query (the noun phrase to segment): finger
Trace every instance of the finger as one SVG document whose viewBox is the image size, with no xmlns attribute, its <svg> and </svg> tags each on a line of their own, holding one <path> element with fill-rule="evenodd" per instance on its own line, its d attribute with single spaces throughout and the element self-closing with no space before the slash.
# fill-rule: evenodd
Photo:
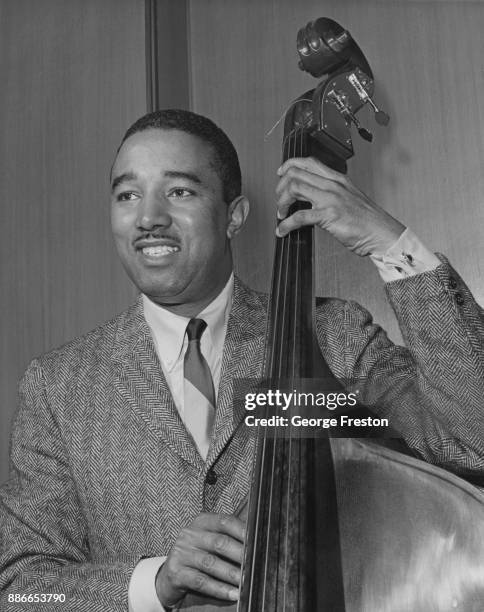
<svg viewBox="0 0 484 612">
<path fill-rule="evenodd" d="M 298 200 L 311 202 L 313 204 L 324 204 L 323 198 L 336 195 L 341 189 L 335 182 L 318 176 L 309 174 L 292 168 L 279 182 L 275 192 L 279 195 L 276 203 L 277 209 L 277 217 L 282 220 L 287 216 L 290 206 Z"/>
<path fill-rule="evenodd" d="M 189 590 L 222 600 L 237 601 L 239 594 L 238 588 L 224 582 L 216 579 L 202 572 L 192 568 L 184 568 L 175 576 L 169 577 L 172 581 L 176 588 L 183 592 Z"/>
<path fill-rule="evenodd" d="M 304 226 L 313 225 L 317 223 L 321 224 L 321 215 L 320 211 L 309 209 L 306 209 L 297 211 L 281 222 L 276 229 L 276 235 L 279 237 L 283 237 L 294 230 Z"/>
<path fill-rule="evenodd" d="M 202 529 L 227 535 L 240 541 L 243 542 L 245 538 L 245 524 L 237 517 L 233 515 L 210 513 L 203 513 L 196 518 L 192 524 Z"/>
<path fill-rule="evenodd" d="M 200 549 L 213 553 L 218 557 L 223 557 L 238 564 L 242 563 L 244 547 L 243 543 L 238 540 L 228 535 L 222 533 L 200 532 L 202 539 Z"/>
<path fill-rule="evenodd" d="M 275 189 L 276 193 L 278 196 L 288 189 L 292 183 L 303 182 L 324 188 L 328 188 L 333 185 L 337 187 L 335 181 L 324 176 L 313 173 L 298 167 L 290 167 L 281 177 L 278 182 Z"/>
<path fill-rule="evenodd" d="M 281 177 L 291 169 L 299 169 L 334 181 L 345 186 L 348 182 L 347 176 L 327 166 L 318 160 L 312 157 L 306 157 L 304 158 L 291 158 L 287 160 L 278 168 L 277 173 Z"/>
<path fill-rule="evenodd" d="M 191 558 L 200 551 L 214 554 L 239 564 L 242 562 L 244 545 L 241 541 L 223 533 L 210 531 L 203 529 L 195 525 L 182 530 L 179 537 L 172 550 L 172 554 L 176 559 L 178 563 L 185 565 L 193 565 L 195 561 Z"/>
<path fill-rule="evenodd" d="M 241 575 L 240 563 L 239 565 L 235 565 L 217 557 L 216 555 L 206 552 L 198 552 L 194 557 L 194 564 L 191 566 L 201 571 L 228 584 L 239 586 Z"/>
</svg>

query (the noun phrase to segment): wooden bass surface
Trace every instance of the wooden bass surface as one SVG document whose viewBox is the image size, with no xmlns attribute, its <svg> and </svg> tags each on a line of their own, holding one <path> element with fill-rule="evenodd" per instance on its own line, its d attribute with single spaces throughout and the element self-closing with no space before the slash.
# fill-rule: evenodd
<svg viewBox="0 0 484 612">
<path fill-rule="evenodd" d="M 343 566 L 345 605 L 347 612 L 482 612 L 484 608 L 484 495 L 476 488 L 445 470 L 365 440 L 340 438 L 331 440 L 336 477 L 338 510 Z M 247 607 L 188 594 L 179 609 L 191 612 L 248 612 Z M 250 612 L 284 612 L 276 602 L 267 602 L 266 609 Z M 296 612 L 292 607 L 285 612 Z"/>
</svg>

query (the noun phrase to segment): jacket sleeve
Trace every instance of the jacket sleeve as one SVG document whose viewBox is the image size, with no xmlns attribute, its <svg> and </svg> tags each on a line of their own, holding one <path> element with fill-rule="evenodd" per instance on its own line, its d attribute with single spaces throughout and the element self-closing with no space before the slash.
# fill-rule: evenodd
<svg viewBox="0 0 484 612">
<path fill-rule="evenodd" d="M 10 479 L 1 491 L 0 560 L 0 609 L 4 612 L 11 612 L 23 609 L 38 612 L 47 609 L 86 612 L 119 612 L 128 610 L 127 596 L 129 579 L 140 557 L 107 559 L 101 564 L 91 563 L 86 522 L 81 510 L 66 456 L 65 448 L 54 416 L 49 409 L 41 367 L 35 360 L 27 371 L 20 385 L 20 402 L 12 433 Z M 42 595 L 54 594 L 49 603 L 42 602 Z"/>
<path fill-rule="evenodd" d="M 373 322 L 369 313 L 355 302 L 346 302 L 344 306 L 344 322 L 332 344 L 344 345 L 344 366 L 339 368 L 338 376 L 344 378 L 345 384 L 359 389 L 361 401 L 379 416 L 389 417 L 391 426 L 400 433 L 408 445 L 426 460 L 454 470 L 465 476 L 475 475 L 480 477 L 484 476 L 484 319 L 483 312 L 462 280 L 445 259 L 442 264 L 433 270 L 386 284 L 386 293 L 397 317 L 406 347 L 394 345 L 382 329 Z M 318 336 L 320 340 L 325 331 L 320 323 Z M 338 361 L 329 351 L 329 360 Z"/>
</svg>

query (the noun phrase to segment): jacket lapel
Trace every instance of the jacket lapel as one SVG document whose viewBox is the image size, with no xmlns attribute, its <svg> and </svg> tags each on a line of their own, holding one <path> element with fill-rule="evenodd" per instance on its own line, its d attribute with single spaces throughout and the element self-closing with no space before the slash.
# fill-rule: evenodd
<svg viewBox="0 0 484 612">
<path fill-rule="evenodd" d="M 163 440 L 173 451 L 189 463 L 202 468 L 203 462 L 191 438 L 182 423 L 157 357 L 151 334 L 143 314 L 141 295 L 137 301 L 126 313 L 125 317 L 120 321 L 112 353 L 114 380 L 113 389 L 123 399 L 123 405 L 127 406 L 146 423 L 147 427 Z"/>
<path fill-rule="evenodd" d="M 233 304 L 229 318 L 227 332 L 224 347 L 220 385 L 212 440 L 207 459 L 207 466 L 211 465 L 222 451 L 245 415 L 243 407 L 238 403 L 234 412 L 234 382 L 240 379 L 257 379 L 261 377 L 262 370 L 266 324 L 266 309 L 264 297 L 249 289 L 236 277 L 234 284 Z"/>
<path fill-rule="evenodd" d="M 172 451 L 191 464 L 203 469 L 204 463 L 180 418 L 158 360 L 149 328 L 144 318 L 141 295 L 136 302 L 125 314 L 120 321 L 112 353 L 112 359 L 114 380 L 113 384 L 114 390 L 122 399 L 123 406 L 127 406 L 146 423 L 147 427 L 163 440 Z M 207 459 L 207 467 L 214 462 L 232 436 L 245 415 L 244 407 L 240 405 L 234 413 L 233 397 L 234 381 L 242 379 L 257 379 L 261 377 L 266 323 L 266 307 L 264 297 L 247 288 L 239 279 L 235 277 L 233 301 L 224 346 L 216 415 L 212 440 Z"/>
</svg>

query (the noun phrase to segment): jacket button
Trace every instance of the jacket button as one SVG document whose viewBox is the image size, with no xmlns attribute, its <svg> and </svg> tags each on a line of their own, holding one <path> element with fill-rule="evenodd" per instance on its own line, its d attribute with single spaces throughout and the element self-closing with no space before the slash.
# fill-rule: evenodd
<svg viewBox="0 0 484 612">
<path fill-rule="evenodd" d="M 449 279 L 449 288 L 453 290 L 455 290 L 457 287 L 457 282 L 455 278 L 451 277 Z"/>
<path fill-rule="evenodd" d="M 457 303 L 457 304 L 461 305 L 464 304 L 465 300 L 462 294 L 460 293 L 456 293 L 455 295 L 455 299 Z"/>
<path fill-rule="evenodd" d="M 206 483 L 210 485 L 214 485 L 217 482 L 218 478 L 217 474 L 216 473 L 213 469 L 211 469 L 207 472 L 206 479 Z"/>
</svg>

